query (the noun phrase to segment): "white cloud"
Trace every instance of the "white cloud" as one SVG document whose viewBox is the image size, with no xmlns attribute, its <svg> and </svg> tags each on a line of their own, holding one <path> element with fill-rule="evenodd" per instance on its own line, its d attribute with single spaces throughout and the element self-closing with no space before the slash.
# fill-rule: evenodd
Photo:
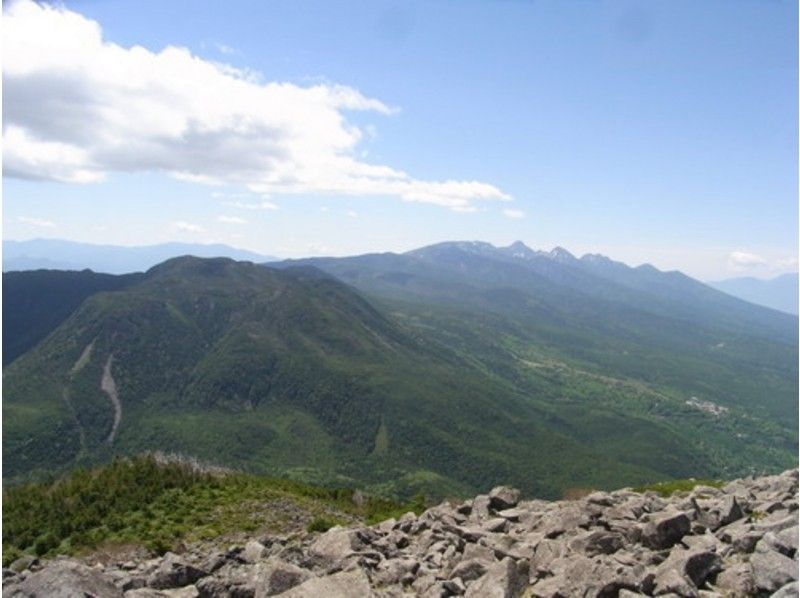
<svg viewBox="0 0 800 598">
<path fill-rule="evenodd" d="M 330 208 L 327 206 L 322 206 L 321 208 L 320 206 L 320 211 L 323 212 L 329 212 Z"/>
<path fill-rule="evenodd" d="M 728 258 L 728 266 L 735 270 L 747 270 L 762 267 L 767 265 L 767 260 L 762 256 L 752 253 L 744 251 L 733 251 Z"/>
<path fill-rule="evenodd" d="M 29 217 L 21 216 L 17 218 L 19 222 L 32 226 L 42 228 L 55 228 L 56 226 L 55 222 L 48 220 Z"/>
<path fill-rule="evenodd" d="M 215 42 L 214 45 L 217 50 L 221 53 L 227 55 L 231 55 L 240 54 L 239 50 L 231 46 L 219 42 Z"/>
<path fill-rule="evenodd" d="M 393 111 L 382 101 L 368 97 L 350 87 L 325 82 L 303 86 L 282 82 L 264 82 L 251 72 L 201 59 L 184 48 L 168 47 L 156 53 L 140 46 L 126 48 L 104 40 L 100 24 L 66 8 L 19 0 L 4 9 L 3 52 L 4 172 L 9 176 L 79 183 L 95 182 L 114 172 L 164 172 L 178 178 L 204 184 L 238 184 L 258 194 L 334 194 L 388 196 L 461 210 L 479 201 L 511 199 L 492 184 L 471 180 L 421 181 L 394 167 L 364 162 L 358 155 L 360 142 L 373 133 L 346 120 L 349 111 L 364 111 L 387 115 Z"/>
<path fill-rule="evenodd" d="M 503 215 L 510 219 L 520 219 L 524 218 L 526 214 L 523 210 L 515 209 L 503 209 Z"/>
<path fill-rule="evenodd" d="M 234 224 L 241 225 L 246 224 L 249 222 L 241 217 L 231 216 L 222 215 L 218 217 L 218 221 L 228 224 Z"/>
<path fill-rule="evenodd" d="M 784 258 L 778 260 L 777 265 L 778 269 L 783 269 L 796 271 L 798 268 L 798 258 L 795 256 L 792 256 Z"/>
<path fill-rule="evenodd" d="M 242 209 L 257 210 L 278 210 L 279 206 L 269 201 L 253 202 L 230 201 L 228 202 L 224 202 L 226 205 Z"/>
<path fill-rule="evenodd" d="M 200 233 L 205 232 L 205 228 L 199 225 L 183 221 L 178 221 L 173 223 L 173 227 L 178 230 L 184 232 L 196 233 Z"/>
<path fill-rule="evenodd" d="M 357 212 L 353 210 L 349 210 L 347 213 L 348 216 L 352 218 L 356 218 L 358 217 L 358 213 Z"/>
</svg>

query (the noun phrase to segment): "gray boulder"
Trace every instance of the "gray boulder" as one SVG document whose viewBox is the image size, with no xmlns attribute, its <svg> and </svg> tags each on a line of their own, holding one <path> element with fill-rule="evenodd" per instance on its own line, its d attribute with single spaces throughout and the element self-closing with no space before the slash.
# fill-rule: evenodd
<svg viewBox="0 0 800 598">
<path fill-rule="evenodd" d="M 750 596 L 756 592 L 756 587 L 751 565 L 747 562 L 740 562 L 728 566 L 716 576 L 715 586 L 725 594 L 729 594 L 735 596 Z"/>
<path fill-rule="evenodd" d="M 147 586 L 156 589 L 163 589 L 176 588 L 192 584 L 208 574 L 207 572 L 189 563 L 182 557 L 174 553 L 168 552 L 163 557 L 158 567 L 147 579 Z"/>
<path fill-rule="evenodd" d="M 371 589 L 367 575 L 359 567 L 327 576 L 312 578 L 297 586 L 281 594 L 281 598 L 351 598 L 356 596 L 365 598 L 369 598 L 374 595 Z"/>
<path fill-rule="evenodd" d="M 490 507 L 496 511 L 499 511 L 515 507 L 519 502 L 521 494 L 519 490 L 504 486 L 497 486 L 489 494 L 489 501 Z"/>
<path fill-rule="evenodd" d="M 331 565 L 339 562 L 364 547 L 356 531 L 336 526 L 327 531 L 321 535 L 313 542 L 309 548 L 309 553 L 323 561 L 327 565 Z M 403 517 L 400 524 L 404 523 Z"/>
<path fill-rule="evenodd" d="M 521 595 L 528 584 L 529 572 L 529 563 L 525 560 L 517 562 L 510 558 L 506 558 L 502 561 L 491 566 L 483 576 L 468 586 L 465 596 L 469 598 L 516 598 Z"/>
<path fill-rule="evenodd" d="M 277 558 L 271 558 L 257 566 L 255 576 L 255 598 L 262 598 L 280 594 L 304 582 L 313 576 L 310 572 L 293 564 L 284 562 Z"/>
<path fill-rule="evenodd" d="M 773 598 L 797 598 L 798 595 L 800 595 L 800 585 L 796 582 L 791 582 L 781 588 L 770 597 Z"/>
<path fill-rule="evenodd" d="M 772 550 L 763 552 L 754 552 L 750 560 L 756 585 L 761 591 L 774 592 L 793 581 L 797 580 L 798 574 L 798 566 L 797 562 L 778 552 Z"/>
<path fill-rule="evenodd" d="M 685 513 L 674 511 L 668 511 L 654 516 L 643 528 L 641 538 L 644 545 L 657 550 L 670 548 L 682 539 L 690 530 L 690 521 Z"/>
<path fill-rule="evenodd" d="M 50 562 L 47 566 L 26 576 L 20 583 L 10 584 L 3 587 L 3 596 L 9 598 L 123 598 L 123 592 L 115 586 L 97 570 L 76 562 L 68 560 Z"/>
<path fill-rule="evenodd" d="M 579 534 L 570 544 L 570 547 L 573 551 L 582 553 L 588 556 L 595 556 L 601 554 L 611 554 L 622 548 L 625 542 L 623 537 L 620 533 L 595 530 Z"/>
</svg>

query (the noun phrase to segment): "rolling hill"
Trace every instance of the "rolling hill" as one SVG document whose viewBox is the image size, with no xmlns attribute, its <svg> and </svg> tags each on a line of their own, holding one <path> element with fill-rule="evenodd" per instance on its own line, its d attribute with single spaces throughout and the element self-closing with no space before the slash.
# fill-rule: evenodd
<svg viewBox="0 0 800 598">
<path fill-rule="evenodd" d="M 553 497 L 574 486 L 609 487 L 676 477 L 729 475 L 790 467 L 796 460 L 796 318 L 732 299 L 684 276 L 647 269 L 601 276 L 594 258 L 576 259 L 562 250 L 545 254 L 516 245 L 508 248 L 456 243 L 411 252 L 282 263 L 267 267 L 221 259 L 178 258 L 166 262 L 115 289 L 92 294 L 36 346 L 9 365 L 4 375 L 4 478 L 12 481 L 147 450 L 174 451 L 229 466 L 317 483 L 358 486 L 379 494 L 407 495 L 421 490 L 436 496 L 479 491 L 498 483 L 512 483 L 535 495 Z"/>
</svg>

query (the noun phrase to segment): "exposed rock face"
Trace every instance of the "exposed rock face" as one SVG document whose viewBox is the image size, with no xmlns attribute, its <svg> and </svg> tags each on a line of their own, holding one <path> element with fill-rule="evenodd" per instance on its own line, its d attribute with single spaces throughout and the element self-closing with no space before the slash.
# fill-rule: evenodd
<svg viewBox="0 0 800 598">
<path fill-rule="evenodd" d="M 222 552 L 189 551 L 140 562 L 123 562 L 91 567 L 67 558 L 48 562 L 21 561 L 4 571 L 4 596 L 74 596 L 142 598 L 259 598 L 276 595 L 292 598 L 340 597 L 463 596 L 474 598 L 536 598 L 664 596 L 698 598 L 737 596 L 798 596 L 798 473 L 795 469 L 781 475 L 737 480 L 721 489 L 702 487 L 664 499 L 652 493 L 640 494 L 627 489 L 609 493 L 596 491 L 582 500 L 553 502 L 520 500 L 519 492 L 504 486 L 460 504 L 441 503 L 418 516 L 411 514 L 370 527 L 333 528 L 325 533 L 290 539 L 268 536 Z"/>
</svg>

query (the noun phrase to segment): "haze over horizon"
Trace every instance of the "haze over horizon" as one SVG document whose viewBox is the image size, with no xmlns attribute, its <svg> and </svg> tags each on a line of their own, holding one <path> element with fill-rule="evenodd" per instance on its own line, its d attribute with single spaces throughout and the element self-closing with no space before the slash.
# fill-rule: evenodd
<svg viewBox="0 0 800 598">
<path fill-rule="evenodd" d="M 600 253 L 632 265 L 650 263 L 663 270 L 677 269 L 705 281 L 748 275 L 766 278 L 797 269 L 797 6 L 789 2 L 728 4 L 714 11 L 686 1 L 657 6 L 626 2 L 571 5 L 551 3 L 362 3 L 334 9 L 323 3 L 232 4 L 224 10 L 212 3 L 89 3 L 37 4 L 24 0 L 4 5 L 4 239 L 47 237 L 120 245 L 149 245 L 168 241 L 222 243 L 264 254 L 295 257 L 409 250 L 447 240 L 481 240 L 504 246 L 520 239 L 535 250 L 563 246 L 576 255 Z"/>
</svg>

